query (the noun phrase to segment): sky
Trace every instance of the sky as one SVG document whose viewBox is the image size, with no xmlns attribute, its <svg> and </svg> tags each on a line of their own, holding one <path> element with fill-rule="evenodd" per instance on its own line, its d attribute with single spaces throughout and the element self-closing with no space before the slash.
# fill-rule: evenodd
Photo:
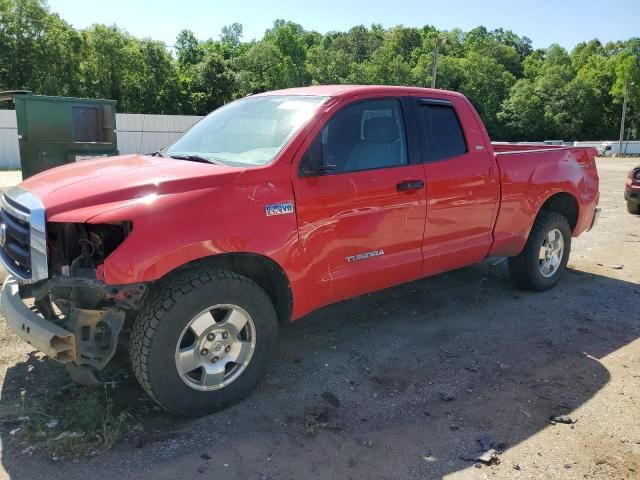
<svg viewBox="0 0 640 480">
<path fill-rule="evenodd" d="M 48 0 L 50 8 L 79 30 L 95 23 L 115 24 L 137 37 L 149 37 L 173 46 L 177 33 L 183 29 L 191 29 L 199 39 L 217 38 L 223 26 L 239 21 L 244 27 L 243 40 L 260 39 L 276 18 L 290 20 L 300 24 L 306 29 L 325 33 L 332 30 L 349 30 L 353 25 L 379 23 L 386 27 L 398 25 L 420 27 L 428 23 L 443 31 L 458 27 L 466 31 L 482 24 L 489 29 L 502 28 L 530 38 L 535 48 L 544 48 L 555 42 L 570 50 L 579 42 L 596 38 L 604 42 L 640 37 L 640 0 L 470 0 L 323 0 L 319 1 L 291 0 L 272 1 L 168 0 Z"/>
</svg>

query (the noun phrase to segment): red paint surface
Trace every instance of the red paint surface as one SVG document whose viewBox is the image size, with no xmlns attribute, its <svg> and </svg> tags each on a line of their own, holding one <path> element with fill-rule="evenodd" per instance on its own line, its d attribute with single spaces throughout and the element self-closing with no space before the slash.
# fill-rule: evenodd
<svg viewBox="0 0 640 480">
<path fill-rule="evenodd" d="M 579 235 L 590 226 L 598 199 L 598 179 L 594 161 L 595 149 L 491 144 L 480 118 L 465 97 L 454 92 L 404 87 L 364 86 L 322 86 L 271 92 L 262 95 L 323 95 L 331 97 L 297 133 L 271 164 L 255 168 L 228 167 L 146 156 L 123 156 L 60 167 L 35 176 L 21 184 L 44 200 L 48 221 L 102 223 L 132 221 L 134 230 L 99 270 L 109 285 L 155 280 L 187 262 L 222 253 L 258 253 L 275 261 L 287 275 L 293 293 L 293 319 L 332 302 L 480 261 L 488 255 L 515 255 L 521 251 L 541 205 L 555 193 L 569 193 L 579 204 L 579 221 L 572 234 Z M 336 111 L 354 101 L 379 97 L 409 97 L 446 99 L 452 101 L 464 130 L 469 153 L 437 162 L 349 173 L 302 178 L 297 175 L 299 162 L 309 143 Z M 294 200 L 295 214 L 266 217 L 264 205 Z M 398 193 L 395 184 L 408 180 L 423 180 L 427 187 L 423 189 Z M 385 254 L 350 263 L 345 257 L 382 249 Z"/>
</svg>

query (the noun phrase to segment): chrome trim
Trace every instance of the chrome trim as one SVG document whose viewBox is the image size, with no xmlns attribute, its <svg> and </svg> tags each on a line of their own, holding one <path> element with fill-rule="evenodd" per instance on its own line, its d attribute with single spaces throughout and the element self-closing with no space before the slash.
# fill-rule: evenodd
<svg viewBox="0 0 640 480">
<path fill-rule="evenodd" d="M 29 214 L 23 211 L 16 208 L 12 205 L 6 200 L 3 194 L 0 201 L 2 209 L 6 210 L 8 213 L 24 222 L 29 222 Z"/>
<path fill-rule="evenodd" d="M 29 223 L 30 235 L 31 277 L 26 278 L 15 271 L 11 263 L 4 258 L 4 255 L 0 255 L 0 259 L 4 267 L 15 277 L 23 283 L 34 283 L 48 278 L 48 260 L 46 242 L 46 218 L 44 205 L 39 198 L 29 191 L 19 186 L 6 190 L 2 197 L 1 204 L 2 208 L 12 215 L 24 221 Z M 22 206 L 29 210 L 29 214 L 13 206 L 7 199 L 8 198 L 15 204 Z"/>
<path fill-rule="evenodd" d="M 9 274 L 17 279 L 22 283 L 27 283 L 25 284 L 32 283 L 31 278 L 25 278 L 19 271 L 14 268 L 11 260 L 6 255 L 2 249 L 0 252 L 0 262 L 5 269 L 9 272 Z"/>
</svg>

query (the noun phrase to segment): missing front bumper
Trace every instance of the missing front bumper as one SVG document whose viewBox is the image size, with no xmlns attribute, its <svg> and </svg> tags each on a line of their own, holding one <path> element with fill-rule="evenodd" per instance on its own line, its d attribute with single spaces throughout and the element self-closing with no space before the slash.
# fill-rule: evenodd
<svg viewBox="0 0 640 480">
<path fill-rule="evenodd" d="M 64 328 L 39 315 L 28 307 L 20 296 L 19 284 L 15 278 L 11 276 L 5 281 L 0 298 L 2 309 L 7 325 L 21 338 L 51 358 L 65 364 L 73 363 L 78 366 L 86 366 L 101 370 L 113 357 L 117 348 L 118 338 L 125 320 L 125 311 L 114 307 L 96 310 L 75 307 L 71 309 Z"/>
<path fill-rule="evenodd" d="M 26 305 L 20 296 L 18 283 L 14 277 L 9 276 L 3 285 L 0 297 L 2 309 L 6 323 L 19 337 L 50 357 L 62 363 L 67 363 L 76 359 L 76 349 L 75 334 L 39 316 Z"/>
</svg>

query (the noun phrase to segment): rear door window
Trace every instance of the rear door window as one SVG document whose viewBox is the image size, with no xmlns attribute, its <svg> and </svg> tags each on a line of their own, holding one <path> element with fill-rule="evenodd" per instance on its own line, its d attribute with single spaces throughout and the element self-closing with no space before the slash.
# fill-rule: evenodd
<svg viewBox="0 0 640 480">
<path fill-rule="evenodd" d="M 418 109 L 421 123 L 422 133 L 424 137 L 426 146 L 425 161 L 437 161 L 461 155 L 467 153 L 467 148 L 463 132 L 459 121 L 455 111 L 452 105 L 441 105 L 421 104 Z"/>
</svg>

